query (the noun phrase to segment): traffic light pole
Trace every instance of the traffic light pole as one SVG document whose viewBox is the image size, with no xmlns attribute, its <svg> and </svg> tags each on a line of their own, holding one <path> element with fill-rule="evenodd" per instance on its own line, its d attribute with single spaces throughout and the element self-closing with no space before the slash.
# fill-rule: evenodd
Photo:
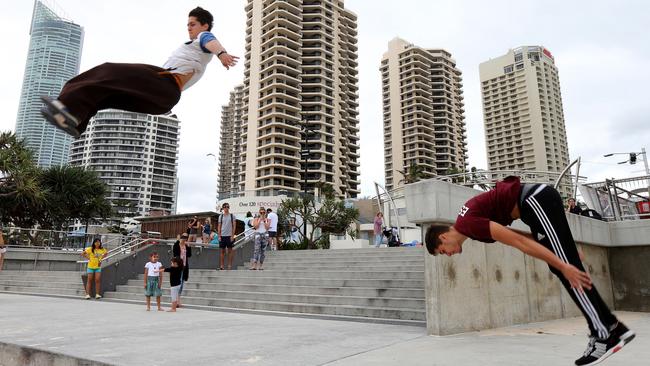
<svg viewBox="0 0 650 366">
<path fill-rule="evenodd" d="M 647 177 L 648 195 L 648 199 L 650 202 L 650 167 L 649 169 L 647 154 L 645 148 L 642 148 L 641 150 L 641 154 L 643 154 L 643 158 L 645 167 L 645 172 Z"/>
</svg>

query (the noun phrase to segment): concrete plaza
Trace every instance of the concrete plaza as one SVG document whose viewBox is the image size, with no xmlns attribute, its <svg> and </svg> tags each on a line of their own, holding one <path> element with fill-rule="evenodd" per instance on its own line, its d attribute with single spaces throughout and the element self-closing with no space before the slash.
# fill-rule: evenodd
<svg viewBox="0 0 650 366">
<path fill-rule="evenodd" d="M 30 347 L 55 353 L 63 360 L 68 356 L 118 365 L 398 365 L 571 365 L 584 349 L 587 343 L 585 322 L 581 317 L 443 337 L 427 336 L 424 327 L 378 324 L 181 309 L 178 313 L 146 312 L 144 306 L 103 301 L 67 299 L 6 294 L 0 294 L 0 344 L 11 344 Z M 637 338 L 623 350 L 606 361 L 603 365 L 648 365 L 650 358 L 650 313 L 623 313 L 618 314 L 637 334 Z"/>
</svg>

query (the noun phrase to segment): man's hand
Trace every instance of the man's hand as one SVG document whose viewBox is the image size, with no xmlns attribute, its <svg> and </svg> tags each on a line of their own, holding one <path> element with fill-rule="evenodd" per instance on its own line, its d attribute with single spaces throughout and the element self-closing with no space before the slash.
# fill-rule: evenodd
<svg viewBox="0 0 650 366">
<path fill-rule="evenodd" d="M 230 67 L 234 67 L 237 63 L 238 58 L 240 57 L 230 55 L 226 51 L 219 56 L 218 57 L 224 67 L 229 70 Z"/>
<path fill-rule="evenodd" d="M 569 264 L 565 264 L 561 271 L 563 275 L 567 280 L 570 284 L 572 288 L 576 289 L 581 292 L 583 292 L 583 289 L 588 289 L 588 290 L 592 288 L 592 282 L 589 275 L 585 272 L 581 271 L 573 265 Z"/>
</svg>

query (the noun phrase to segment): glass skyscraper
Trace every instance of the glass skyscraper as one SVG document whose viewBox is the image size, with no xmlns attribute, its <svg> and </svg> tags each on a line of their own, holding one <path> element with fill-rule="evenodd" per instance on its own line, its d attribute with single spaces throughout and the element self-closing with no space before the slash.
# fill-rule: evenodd
<svg viewBox="0 0 650 366">
<path fill-rule="evenodd" d="M 46 1 L 35 0 L 30 31 L 30 42 L 26 64 L 16 124 L 16 135 L 20 138 L 24 139 L 27 145 L 34 153 L 34 157 L 38 165 L 42 167 L 47 167 L 67 164 L 72 137 L 71 137 L 47 123 L 40 114 L 41 102 L 38 96 L 45 95 L 56 97 L 59 93 L 66 81 L 77 75 L 79 71 L 84 32 L 82 27 L 58 15 Z"/>
</svg>

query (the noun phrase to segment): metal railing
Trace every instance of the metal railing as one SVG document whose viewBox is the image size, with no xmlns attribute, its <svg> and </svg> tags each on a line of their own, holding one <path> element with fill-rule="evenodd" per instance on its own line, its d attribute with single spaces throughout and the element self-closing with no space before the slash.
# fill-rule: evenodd
<svg viewBox="0 0 650 366">
<path fill-rule="evenodd" d="M 38 229 L 10 227 L 4 227 L 2 234 L 6 245 L 10 247 L 16 248 L 40 250 L 65 250 L 80 251 L 91 244 L 94 239 L 98 238 L 102 240 L 103 247 L 110 249 L 120 246 L 126 241 L 131 240 L 134 236 L 126 236 L 119 234 L 88 234 L 69 231 L 46 230 Z"/>
<path fill-rule="evenodd" d="M 604 181 L 584 184 L 579 187 L 582 199 L 590 209 L 593 209 L 600 213 L 603 219 L 613 221 L 646 219 L 650 218 L 650 212 L 641 209 L 643 205 L 647 205 L 650 200 L 650 196 L 648 183 L 650 176 L 646 176 L 618 179 L 607 179 Z"/>
</svg>

